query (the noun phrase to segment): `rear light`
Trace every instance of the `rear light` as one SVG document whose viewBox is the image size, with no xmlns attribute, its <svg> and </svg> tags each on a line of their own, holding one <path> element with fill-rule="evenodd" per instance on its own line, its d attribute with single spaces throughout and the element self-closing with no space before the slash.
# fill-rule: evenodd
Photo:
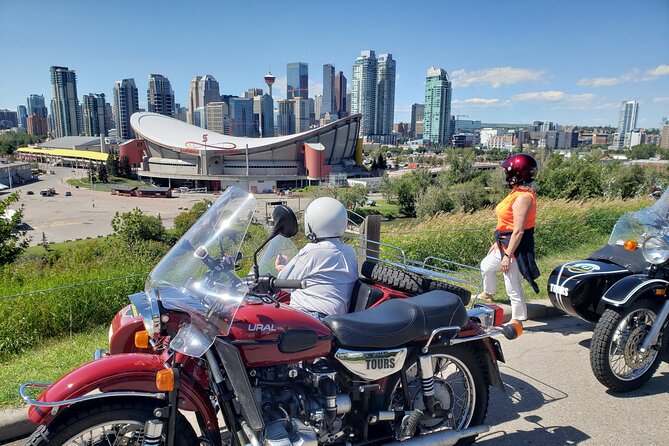
<svg viewBox="0 0 669 446">
<path fill-rule="evenodd" d="M 172 391 L 174 388 L 174 374 L 173 369 L 169 368 L 167 369 L 163 369 L 157 372 L 156 377 L 156 386 L 159 391 Z"/>
<path fill-rule="evenodd" d="M 497 305 L 493 304 L 488 305 L 494 308 L 494 326 L 501 326 L 503 323 L 504 316 L 504 312 L 503 308 Z"/>
</svg>

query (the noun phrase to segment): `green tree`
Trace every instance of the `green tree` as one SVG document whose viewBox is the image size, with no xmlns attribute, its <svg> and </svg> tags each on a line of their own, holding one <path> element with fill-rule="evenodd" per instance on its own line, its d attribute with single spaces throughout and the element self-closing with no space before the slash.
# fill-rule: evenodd
<svg viewBox="0 0 669 446">
<path fill-rule="evenodd" d="M 126 178 L 130 178 L 132 175 L 132 168 L 130 164 L 130 162 L 127 156 L 123 156 L 120 160 L 118 170 L 118 176 Z"/>
<path fill-rule="evenodd" d="M 450 189 L 451 197 L 457 208 L 464 212 L 470 213 L 483 208 L 491 204 L 488 195 L 480 182 L 476 181 L 470 181 L 465 183 L 453 185 Z"/>
<path fill-rule="evenodd" d="M 120 176 L 119 173 L 119 163 L 118 159 L 114 155 L 110 155 L 106 162 L 108 174 L 109 176 L 116 177 Z"/>
<path fill-rule="evenodd" d="M 94 164 L 93 164 L 90 160 L 87 168 L 88 172 L 88 178 L 93 182 L 97 181 L 97 170 Z"/>
<path fill-rule="evenodd" d="M 0 135 L 0 154 L 12 154 L 18 148 L 41 142 L 45 139 L 41 136 L 29 135 L 25 133 L 7 132 Z"/>
<path fill-rule="evenodd" d="M 19 194 L 15 192 L 0 200 L 0 265 L 12 263 L 29 245 L 30 238 L 26 236 L 26 232 L 20 230 L 21 222 L 23 215 L 23 206 L 21 206 L 12 213 L 9 212 L 9 206 L 19 201 Z"/>
<path fill-rule="evenodd" d="M 447 166 L 447 170 L 443 173 L 442 173 L 440 181 L 447 185 L 464 183 L 471 180 L 476 177 L 479 173 L 478 169 L 475 167 L 476 155 L 475 151 L 472 149 L 463 149 L 459 150 L 451 149 L 447 149 L 446 154 L 445 165 Z"/>
<path fill-rule="evenodd" d="M 367 199 L 368 191 L 367 187 L 359 185 L 340 189 L 338 199 L 346 208 L 354 211 L 356 207 L 364 205 Z"/>
<path fill-rule="evenodd" d="M 102 163 L 99 163 L 97 167 L 97 175 L 98 181 L 102 182 L 103 183 L 107 183 L 109 180 L 108 176 L 108 172 L 106 164 Z"/>
<path fill-rule="evenodd" d="M 119 238 L 128 246 L 132 248 L 144 241 L 167 241 L 168 239 L 162 220 L 158 217 L 146 215 L 137 207 L 131 211 L 121 214 L 117 212 L 113 218 L 111 224 L 115 235 Z"/>
<path fill-rule="evenodd" d="M 189 228 L 207 211 L 212 202 L 209 200 L 204 200 L 194 204 L 191 209 L 178 215 L 174 220 L 174 232 L 176 237 L 179 238 L 184 235 Z"/>
<path fill-rule="evenodd" d="M 641 144 L 632 147 L 627 154 L 629 159 L 647 159 L 652 158 L 656 156 L 660 148 L 658 146 L 651 144 Z"/>
<path fill-rule="evenodd" d="M 429 186 L 424 192 L 419 194 L 415 205 L 416 215 L 419 218 L 423 218 L 433 216 L 442 213 L 446 213 L 452 211 L 454 208 L 454 203 L 445 187 L 438 186 Z"/>
</svg>

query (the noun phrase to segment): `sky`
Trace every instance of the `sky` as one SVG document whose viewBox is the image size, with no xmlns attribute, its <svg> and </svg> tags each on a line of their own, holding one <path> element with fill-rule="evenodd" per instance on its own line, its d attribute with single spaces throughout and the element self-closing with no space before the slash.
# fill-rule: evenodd
<svg viewBox="0 0 669 446">
<path fill-rule="evenodd" d="M 618 113 L 622 100 L 639 100 L 639 127 L 659 127 L 661 118 L 669 115 L 669 0 L 565 0 L 557 1 L 495 0 L 347 1 L 240 1 L 60 0 L 0 0 L 0 108 L 16 109 L 31 94 L 43 94 L 48 103 L 51 97 L 49 66 L 66 66 L 76 71 L 79 100 L 87 93 L 104 93 L 111 102 L 114 81 L 133 77 L 139 90 L 140 106 L 145 108 L 149 72 L 168 76 L 178 102 L 186 107 L 190 80 L 196 75 L 211 74 L 219 81 L 221 94 L 241 94 L 250 87 L 265 87 L 263 77 L 269 69 L 278 78 L 274 88 L 275 99 L 285 97 L 286 63 L 299 61 L 309 63 L 310 97 L 322 91 L 322 64 L 331 63 L 350 80 L 354 59 L 365 49 L 392 54 L 397 64 L 395 106 L 395 122 L 409 122 L 412 103 L 424 103 L 425 75 L 430 66 L 446 69 L 453 84 L 452 114 L 485 122 L 518 123 L 546 120 L 564 124 L 617 126 Z"/>
</svg>

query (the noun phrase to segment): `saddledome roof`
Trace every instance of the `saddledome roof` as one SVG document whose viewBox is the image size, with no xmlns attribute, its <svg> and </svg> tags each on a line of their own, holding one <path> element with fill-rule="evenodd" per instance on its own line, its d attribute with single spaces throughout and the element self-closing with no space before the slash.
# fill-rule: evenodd
<svg viewBox="0 0 669 446">
<path fill-rule="evenodd" d="M 247 146 L 251 149 L 306 138 L 328 131 L 333 127 L 344 125 L 359 119 L 360 115 L 352 115 L 321 127 L 304 132 L 285 136 L 261 138 L 239 137 L 225 135 L 192 125 L 171 117 L 159 114 L 146 112 L 132 114 L 130 122 L 133 129 L 139 137 L 164 147 L 180 150 L 184 149 L 205 151 L 204 135 L 206 135 L 206 150 L 224 149 L 228 150 L 232 149 L 245 150 Z"/>
</svg>

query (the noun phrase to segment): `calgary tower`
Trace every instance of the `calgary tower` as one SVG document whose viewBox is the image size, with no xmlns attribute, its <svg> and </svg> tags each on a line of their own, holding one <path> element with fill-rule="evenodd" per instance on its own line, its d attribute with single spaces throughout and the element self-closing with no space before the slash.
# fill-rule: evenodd
<svg viewBox="0 0 669 446">
<path fill-rule="evenodd" d="M 275 76 L 270 72 L 264 76 L 265 83 L 266 83 L 269 89 L 269 94 L 272 98 L 272 85 L 274 84 L 275 80 Z"/>
</svg>

